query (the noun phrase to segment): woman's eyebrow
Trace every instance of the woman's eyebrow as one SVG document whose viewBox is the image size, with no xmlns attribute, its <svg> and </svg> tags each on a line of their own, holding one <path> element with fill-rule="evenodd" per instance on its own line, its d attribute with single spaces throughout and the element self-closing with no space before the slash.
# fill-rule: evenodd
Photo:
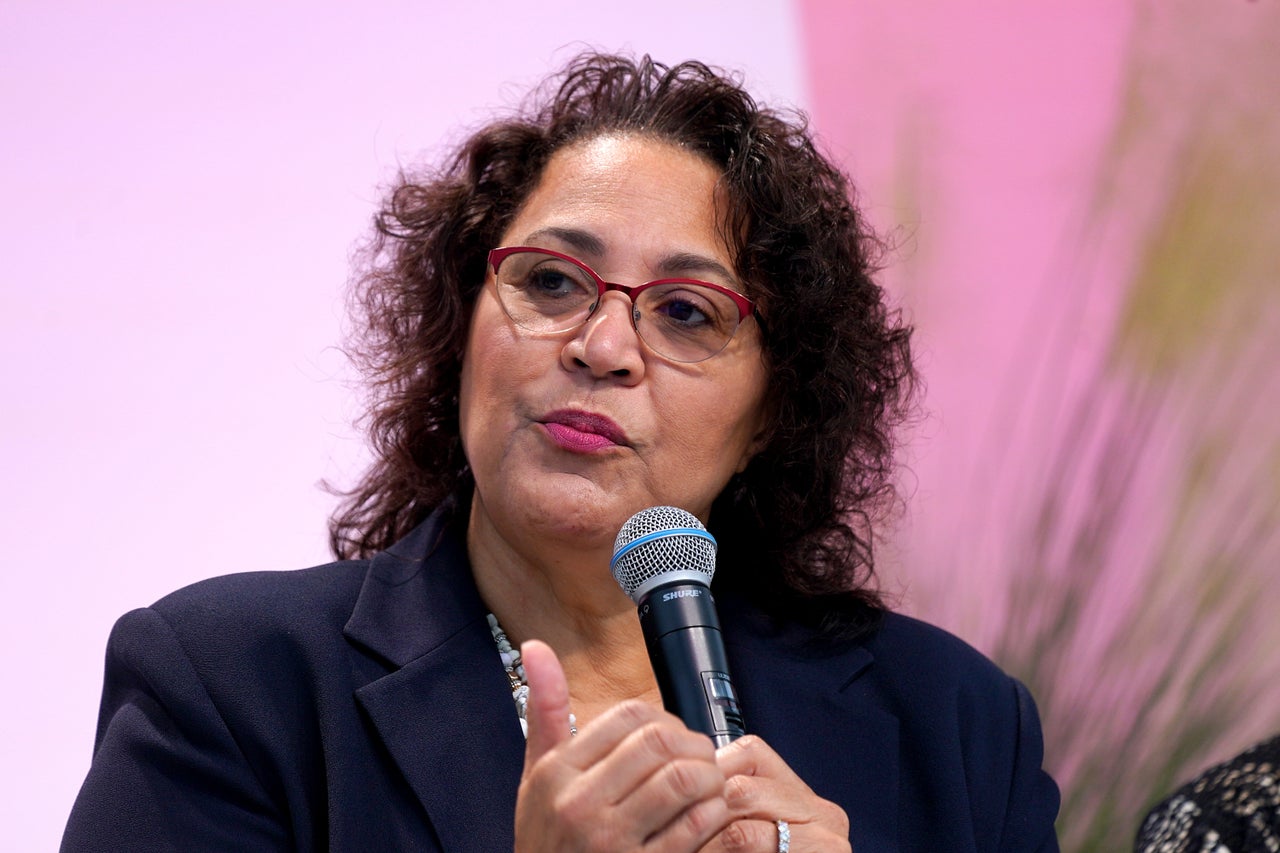
<svg viewBox="0 0 1280 853">
<path fill-rule="evenodd" d="M 712 277 L 729 284 L 738 285 L 737 276 L 714 258 L 693 252 L 680 251 L 664 256 L 657 267 L 662 277 Z M 556 226 L 548 226 L 532 232 L 525 238 L 526 243 L 549 238 L 569 246 L 575 252 L 586 256 L 594 261 L 603 258 L 607 253 L 607 247 L 603 240 L 593 233 L 582 229 Z"/>
<path fill-rule="evenodd" d="M 549 237 L 566 244 L 576 251 L 594 258 L 601 258 L 606 253 L 606 246 L 600 238 L 590 232 L 580 229 L 551 226 L 539 229 L 528 235 L 524 240 L 531 241 Z"/>
<path fill-rule="evenodd" d="M 659 269 L 666 275 L 674 277 L 695 274 L 699 277 L 715 276 L 725 282 L 736 284 L 738 280 L 735 274 L 718 261 L 713 258 L 690 252 L 678 252 L 664 257 L 659 265 Z"/>
</svg>

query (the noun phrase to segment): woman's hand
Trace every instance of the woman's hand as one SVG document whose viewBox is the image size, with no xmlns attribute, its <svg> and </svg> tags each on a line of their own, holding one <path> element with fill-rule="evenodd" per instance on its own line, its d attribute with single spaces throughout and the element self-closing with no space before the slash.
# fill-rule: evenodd
<svg viewBox="0 0 1280 853">
<path fill-rule="evenodd" d="M 517 800 L 515 832 L 517 853 L 540 851 L 652 851 L 656 853 L 695 853 L 731 821 L 725 798 L 725 778 L 708 737 L 688 730 L 677 717 L 638 701 L 623 702 L 582 728 L 578 736 L 571 738 L 568 727 L 569 699 L 565 675 L 552 649 L 539 641 L 524 642 L 521 653 L 530 688 L 527 710 L 528 735 L 524 769 Z"/>
<path fill-rule="evenodd" d="M 851 850 L 848 817 L 839 806 L 816 795 L 765 742 L 749 734 L 720 749 L 716 757 L 726 778 L 725 795 L 732 821 L 701 849 L 701 853 L 722 853 L 726 851 L 773 853 L 780 850 L 778 819 L 787 821 L 790 833 L 789 853 L 825 853 Z"/>
</svg>

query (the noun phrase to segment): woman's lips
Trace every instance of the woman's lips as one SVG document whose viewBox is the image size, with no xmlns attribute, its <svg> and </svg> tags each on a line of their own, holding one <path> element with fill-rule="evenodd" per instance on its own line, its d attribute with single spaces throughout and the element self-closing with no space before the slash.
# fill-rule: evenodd
<svg viewBox="0 0 1280 853">
<path fill-rule="evenodd" d="M 602 415 L 574 410 L 561 410 L 549 414 L 540 421 L 555 443 L 568 450 L 580 452 L 591 452 L 627 444 L 626 434 L 612 420 Z"/>
</svg>

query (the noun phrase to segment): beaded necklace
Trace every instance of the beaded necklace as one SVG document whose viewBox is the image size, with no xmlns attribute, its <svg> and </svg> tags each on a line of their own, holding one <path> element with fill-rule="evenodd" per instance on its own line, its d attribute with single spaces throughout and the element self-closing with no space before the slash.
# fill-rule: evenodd
<svg viewBox="0 0 1280 853">
<path fill-rule="evenodd" d="M 489 612 L 487 619 L 489 626 L 511 686 L 514 701 L 522 730 L 527 738 L 528 732 L 527 716 L 528 688 L 526 675 L 519 650 L 514 648 L 493 614 Z M 570 735 L 577 735 L 576 716 L 570 712 L 569 719 Z"/>
</svg>

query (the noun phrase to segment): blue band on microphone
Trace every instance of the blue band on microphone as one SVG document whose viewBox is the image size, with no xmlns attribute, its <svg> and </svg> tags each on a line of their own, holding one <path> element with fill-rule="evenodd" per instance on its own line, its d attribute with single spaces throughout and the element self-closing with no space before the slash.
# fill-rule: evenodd
<svg viewBox="0 0 1280 853">
<path fill-rule="evenodd" d="M 615 552 L 611 559 L 610 566 L 611 573 L 618 560 L 635 548 L 661 538 L 680 535 L 697 537 L 705 539 L 716 545 L 716 540 L 709 532 L 703 529 L 683 527 L 685 528 L 670 528 L 657 531 L 640 537 L 627 544 Z"/>
</svg>

